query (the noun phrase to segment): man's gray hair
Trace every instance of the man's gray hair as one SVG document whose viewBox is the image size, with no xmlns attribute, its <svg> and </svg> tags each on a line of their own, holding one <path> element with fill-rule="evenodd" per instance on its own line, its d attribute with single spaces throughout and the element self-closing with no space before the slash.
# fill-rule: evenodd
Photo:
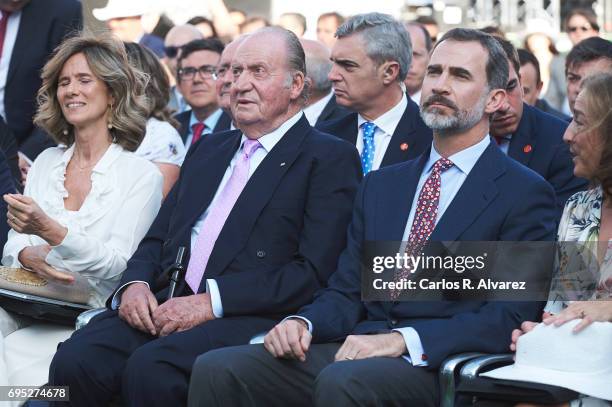
<svg viewBox="0 0 612 407">
<path fill-rule="evenodd" d="M 464 28 L 456 28 L 447 32 L 435 45 L 434 49 L 446 40 L 451 40 L 459 42 L 479 42 L 488 54 L 488 59 L 486 63 L 486 68 L 487 82 L 489 90 L 498 89 L 506 89 L 509 75 L 509 71 L 508 60 L 505 52 L 500 43 L 492 36 L 479 30 Z"/>
<path fill-rule="evenodd" d="M 269 33 L 282 36 L 284 38 L 287 48 L 287 62 L 289 70 L 292 74 L 296 72 L 301 72 L 306 78 L 306 68 L 305 53 L 298 37 L 293 32 L 278 26 L 259 28 L 255 33 Z M 305 80 L 303 90 L 301 95 L 304 103 L 306 102 L 308 95 L 308 82 Z M 289 85 L 291 82 L 293 76 L 290 76 Z"/>
<path fill-rule="evenodd" d="M 322 58 L 318 56 L 307 56 L 306 63 L 307 68 L 311 82 L 310 84 L 313 92 L 321 93 L 327 93 L 332 89 L 332 84 L 328 76 L 329 73 L 333 65 L 331 61 L 327 58 Z"/>
<path fill-rule="evenodd" d="M 408 34 L 403 24 L 387 14 L 373 12 L 373 13 L 362 14 L 356 15 L 350 18 L 336 30 L 336 38 L 342 38 L 359 32 L 362 35 L 365 46 L 366 54 L 379 65 L 387 61 L 396 61 L 399 65 L 399 69 L 398 82 L 403 82 L 407 74 L 411 64 L 412 56 L 412 45 Z"/>
</svg>

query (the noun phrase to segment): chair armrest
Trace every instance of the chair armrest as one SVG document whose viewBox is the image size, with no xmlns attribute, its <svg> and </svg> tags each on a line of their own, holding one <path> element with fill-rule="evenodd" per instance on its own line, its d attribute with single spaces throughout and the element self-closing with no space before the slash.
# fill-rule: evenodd
<svg viewBox="0 0 612 407">
<path fill-rule="evenodd" d="M 91 319 L 97 315 L 105 311 L 107 309 L 105 308 L 95 308 L 97 309 L 93 309 L 85 311 L 79 314 L 79 315 L 76 320 L 75 325 L 75 330 L 78 330 L 88 324 Z"/>
<path fill-rule="evenodd" d="M 460 366 L 470 360 L 484 355 L 483 353 L 473 352 L 465 353 L 454 355 L 446 359 L 442 364 L 439 370 L 440 394 L 440 407 L 453 407 L 455 403 L 456 381 L 456 375 Z"/>
<path fill-rule="evenodd" d="M 498 354 L 481 356 L 473 359 L 468 362 L 461 368 L 460 375 L 461 380 L 470 380 L 476 378 L 481 373 L 494 367 L 499 367 L 513 363 L 515 354 L 509 353 L 507 354 Z"/>
</svg>

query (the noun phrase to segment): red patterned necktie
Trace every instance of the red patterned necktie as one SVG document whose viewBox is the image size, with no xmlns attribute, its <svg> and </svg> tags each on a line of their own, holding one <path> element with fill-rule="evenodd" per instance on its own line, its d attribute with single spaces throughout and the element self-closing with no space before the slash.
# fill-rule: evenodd
<svg viewBox="0 0 612 407">
<path fill-rule="evenodd" d="M 8 21 L 9 17 L 11 13 L 10 12 L 2 11 L 2 18 L 0 21 L 0 57 L 1 59 L 5 39 Z"/>
<path fill-rule="evenodd" d="M 429 238 L 436 224 L 441 187 L 441 174 L 454 165 L 451 161 L 445 158 L 440 158 L 435 163 L 429 176 L 423 186 L 420 192 L 414 217 L 405 251 L 408 256 L 418 256 Z M 400 281 L 404 278 L 408 279 L 412 271 L 412 266 L 396 270 L 395 281 Z M 392 294 L 393 299 L 397 298 L 402 290 L 395 290 Z"/>
<path fill-rule="evenodd" d="M 207 126 L 203 123 L 199 122 L 192 124 L 192 131 L 193 135 L 191 145 L 195 144 L 201 137 L 206 127 Z"/>
</svg>

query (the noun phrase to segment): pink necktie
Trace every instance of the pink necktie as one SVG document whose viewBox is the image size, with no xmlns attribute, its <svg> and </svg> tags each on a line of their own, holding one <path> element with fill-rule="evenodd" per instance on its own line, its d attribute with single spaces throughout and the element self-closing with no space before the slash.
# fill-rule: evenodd
<svg viewBox="0 0 612 407">
<path fill-rule="evenodd" d="M 194 293 L 197 293 L 209 259 L 216 241 L 234 205 L 245 186 L 249 177 L 250 159 L 252 155 L 261 145 L 259 141 L 247 139 L 243 144 L 242 151 L 235 165 L 229 180 L 219 195 L 216 201 L 209 211 L 204 221 L 190 259 L 185 279 L 188 284 Z"/>
</svg>

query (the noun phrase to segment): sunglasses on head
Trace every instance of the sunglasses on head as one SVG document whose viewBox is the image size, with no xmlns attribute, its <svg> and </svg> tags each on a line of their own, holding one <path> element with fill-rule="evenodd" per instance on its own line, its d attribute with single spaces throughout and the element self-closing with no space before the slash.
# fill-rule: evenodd
<svg viewBox="0 0 612 407">
<path fill-rule="evenodd" d="M 168 47 L 164 47 L 164 51 L 165 55 L 169 58 L 173 58 L 177 57 L 178 53 L 181 48 L 182 47 L 170 46 L 166 46 Z"/>
<path fill-rule="evenodd" d="M 568 27 L 568 31 L 573 33 L 579 30 L 583 32 L 587 32 L 587 31 L 591 30 L 591 27 L 587 25 L 583 26 L 578 26 Z"/>
</svg>

